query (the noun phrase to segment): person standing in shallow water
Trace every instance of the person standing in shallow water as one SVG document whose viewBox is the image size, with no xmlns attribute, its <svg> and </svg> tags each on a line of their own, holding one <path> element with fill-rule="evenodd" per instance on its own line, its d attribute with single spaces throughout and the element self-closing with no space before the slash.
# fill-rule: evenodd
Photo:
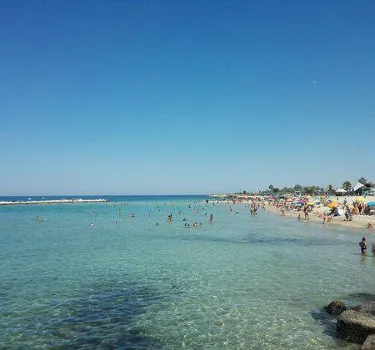
<svg viewBox="0 0 375 350">
<path fill-rule="evenodd" d="M 306 204 L 303 209 L 305 220 L 309 219 L 309 217 L 308 208 Z"/>
<path fill-rule="evenodd" d="M 361 254 L 365 255 L 366 254 L 367 246 L 366 238 L 364 236 L 359 244 L 361 250 Z"/>
</svg>

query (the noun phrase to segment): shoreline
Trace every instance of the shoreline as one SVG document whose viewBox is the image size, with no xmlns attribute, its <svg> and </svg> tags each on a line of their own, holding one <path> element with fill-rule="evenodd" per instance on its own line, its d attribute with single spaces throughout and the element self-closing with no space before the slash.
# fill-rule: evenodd
<svg viewBox="0 0 375 350">
<path fill-rule="evenodd" d="M 108 202 L 108 200 L 106 199 L 58 199 L 56 200 L 51 200 L 21 201 L 0 201 L 0 206 L 15 205 L 32 205 L 51 204 L 76 204 L 85 203 Z"/>
</svg>

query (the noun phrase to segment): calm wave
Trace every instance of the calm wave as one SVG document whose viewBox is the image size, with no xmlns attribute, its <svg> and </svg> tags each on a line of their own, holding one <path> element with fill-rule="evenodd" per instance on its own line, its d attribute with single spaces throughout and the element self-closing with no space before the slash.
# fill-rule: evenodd
<svg viewBox="0 0 375 350">
<path fill-rule="evenodd" d="M 358 243 L 364 232 L 307 223 L 262 212 L 257 216 L 250 216 L 246 206 L 235 206 L 231 212 L 229 206 L 206 204 L 203 196 L 123 197 L 112 197 L 109 203 L 49 205 L 28 205 L 0 207 L 1 270 L 0 275 L 0 347 L 6 349 L 183 349 L 350 349 L 359 348 L 333 338 L 334 325 L 322 316 L 321 307 L 337 297 L 351 304 L 375 290 L 375 258 L 359 255 Z M 167 222 L 168 214 L 173 214 L 173 222 Z M 213 224 L 208 223 L 210 213 L 214 218 Z M 201 227 L 193 227 L 193 222 L 202 223 Z"/>
</svg>

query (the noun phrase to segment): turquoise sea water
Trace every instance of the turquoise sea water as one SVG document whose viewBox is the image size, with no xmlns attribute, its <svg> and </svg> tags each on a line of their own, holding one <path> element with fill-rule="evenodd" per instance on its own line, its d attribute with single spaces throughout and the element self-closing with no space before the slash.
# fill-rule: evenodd
<svg viewBox="0 0 375 350">
<path fill-rule="evenodd" d="M 365 233 L 371 245 L 375 237 L 364 230 L 350 230 L 302 222 L 261 211 L 258 216 L 249 216 L 248 206 L 235 206 L 206 204 L 203 197 L 111 197 L 109 203 L 47 205 L 0 206 L 0 249 L 1 257 L 0 284 L 0 348 L 11 349 L 359 349 L 356 345 L 337 341 L 332 337 L 333 321 L 322 318 L 321 307 L 338 297 L 354 305 L 375 291 L 375 258 L 360 256 L 358 242 Z M 194 222 L 202 223 L 202 227 L 184 228 L 184 216 L 190 225 Z M 209 214 L 214 215 L 214 224 L 209 223 Z M 173 214 L 173 222 L 167 222 L 168 214 Z"/>
</svg>

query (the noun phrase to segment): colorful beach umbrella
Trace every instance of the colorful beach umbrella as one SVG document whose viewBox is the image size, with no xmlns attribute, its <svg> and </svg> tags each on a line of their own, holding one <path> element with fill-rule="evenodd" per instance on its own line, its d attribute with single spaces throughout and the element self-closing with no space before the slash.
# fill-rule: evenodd
<svg viewBox="0 0 375 350">
<path fill-rule="evenodd" d="M 375 201 L 370 201 L 372 202 L 368 202 L 367 205 L 370 206 L 375 206 Z"/>
<path fill-rule="evenodd" d="M 335 208 L 339 206 L 339 203 L 332 202 L 327 205 L 329 208 Z"/>
<path fill-rule="evenodd" d="M 356 202 L 365 202 L 365 199 L 362 197 L 357 197 L 356 200 Z"/>
<path fill-rule="evenodd" d="M 312 206 L 313 206 L 317 203 L 313 202 L 308 202 L 307 205 Z"/>
</svg>

